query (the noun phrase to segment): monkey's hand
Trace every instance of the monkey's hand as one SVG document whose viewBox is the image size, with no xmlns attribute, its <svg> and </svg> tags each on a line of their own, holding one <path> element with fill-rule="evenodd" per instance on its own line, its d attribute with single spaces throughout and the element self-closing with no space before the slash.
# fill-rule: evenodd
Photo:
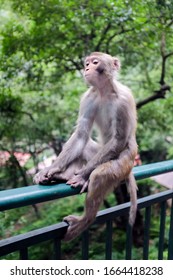
<svg viewBox="0 0 173 280">
<path fill-rule="evenodd" d="M 53 178 L 55 174 L 61 173 L 62 170 L 57 166 L 52 167 L 54 166 L 50 167 L 48 173 L 47 174 L 47 178 L 48 176 L 49 180 Z"/>
<path fill-rule="evenodd" d="M 49 179 L 47 175 L 49 171 L 49 168 L 46 168 L 42 170 L 35 175 L 33 179 L 34 183 L 39 184 L 46 184 L 49 180 Z"/>
<path fill-rule="evenodd" d="M 45 184 L 57 181 L 57 180 L 61 180 L 65 181 L 67 180 L 65 174 L 63 174 L 57 166 L 56 168 L 51 166 L 49 167 L 48 167 L 43 170 L 42 170 L 35 175 L 33 181 L 37 184 Z"/>
<path fill-rule="evenodd" d="M 75 187 L 82 186 L 82 188 L 80 192 L 81 193 L 82 193 L 87 189 L 88 185 L 88 179 L 87 181 L 79 174 L 74 175 L 71 179 L 70 178 L 67 182 L 67 184 L 68 184 L 75 188 Z"/>
</svg>

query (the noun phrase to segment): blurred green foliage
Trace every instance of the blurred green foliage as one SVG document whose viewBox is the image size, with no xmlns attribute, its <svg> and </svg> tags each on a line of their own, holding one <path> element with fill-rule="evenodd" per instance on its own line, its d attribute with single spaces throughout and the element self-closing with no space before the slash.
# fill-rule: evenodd
<svg viewBox="0 0 173 280">
<path fill-rule="evenodd" d="M 0 0 L 0 151 L 8 151 L 12 155 L 16 152 L 31 153 L 31 159 L 25 167 L 20 167 L 12 156 L 0 170 L 0 189 L 21 186 L 32 183 L 32 178 L 27 175 L 27 170 L 35 166 L 46 157 L 61 150 L 62 145 L 72 131 L 75 124 L 81 94 L 87 89 L 82 79 L 83 58 L 92 51 L 101 51 L 116 55 L 121 59 L 122 69 L 119 76 L 120 80 L 132 89 L 137 103 L 151 96 L 160 89 L 161 76 L 163 71 L 163 57 L 167 56 L 164 71 L 164 83 L 173 89 L 173 2 L 169 0 L 143 0 L 139 1 L 127 0 L 102 0 L 98 1 L 86 0 L 77 1 L 73 0 Z M 173 96 L 171 90 L 166 92 L 165 98 L 157 99 L 138 109 L 138 122 L 137 137 L 139 149 L 143 162 L 152 162 L 173 157 Z M 64 199 L 57 208 L 50 204 L 41 208 L 41 219 L 32 220 L 32 227 L 27 227 L 28 221 L 24 209 L 11 211 L 6 214 L 6 218 L 1 217 L 5 224 L 0 223 L 0 230 L 3 236 L 7 235 L 7 228 L 10 235 L 16 228 L 15 221 L 20 224 L 19 214 L 23 213 L 21 223 L 25 231 L 55 222 L 67 214 Z M 70 212 L 76 212 L 76 200 L 70 206 Z M 117 258 L 123 258 L 123 248 L 115 254 Z M 93 252 L 103 252 L 100 245 L 96 248 L 92 247 Z M 118 239 L 114 241 L 121 247 L 122 242 Z M 80 196 L 79 206 L 83 206 L 83 200 Z M 36 249 L 35 254 L 39 254 L 40 249 Z M 50 249 L 47 245 L 45 253 Z M 104 230 L 99 233 L 104 236 Z M 138 258 L 138 250 L 135 257 Z"/>
<path fill-rule="evenodd" d="M 161 78 L 162 69 L 162 54 L 169 55 L 166 62 L 165 83 L 172 87 L 173 68 L 171 67 L 173 60 L 173 21 L 172 17 L 173 11 L 173 5 L 172 1 L 149 0 L 140 2 L 127 0 L 109 1 L 79 1 L 28 0 L 24 1 L 18 0 L 11 0 L 5 1 L 1 0 L 0 20 L 0 113 L 2 120 L 0 127 L 0 150 L 31 152 L 34 166 L 39 161 L 38 156 L 39 152 L 53 147 L 53 152 L 58 153 L 54 144 L 59 148 L 73 130 L 78 110 L 79 100 L 86 87 L 82 80 L 81 71 L 83 64 L 83 58 L 92 51 L 100 51 L 119 56 L 122 62 L 120 80 L 132 89 L 137 103 L 151 95 L 160 88 L 159 82 Z M 146 162 L 148 157 L 144 154 L 149 152 L 148 161 L 155 161 L 160 159 L 157 155 L 163 150 L 162 159 L 172 157 L 173 130 L 172 125 L 172 112 L 173 98 L 171 92 L 167 92 L 165 99 L 158 99 L 140 109 L 138 115 L 138 127 L 137 136 L 139 147 L 139 151 Z"/>
</svg>

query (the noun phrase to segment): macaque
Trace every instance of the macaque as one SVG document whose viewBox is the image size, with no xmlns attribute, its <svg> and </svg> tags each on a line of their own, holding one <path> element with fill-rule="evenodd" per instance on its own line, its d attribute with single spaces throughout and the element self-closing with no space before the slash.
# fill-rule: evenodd
<svg viewBox="0 0 173 280">
<path fill-rule="evenodd" d="M 34 180 L 38 184 L 46 184 L 59 179 L 65 181 L 74 188 L 81 186 L 81 193 L 87 190 L 86 200 L 84 214 L 80 216 L 69 215 L 63 219 L 69 224 L 64 240 L 68 241 L 73 239 L 86 229 L 95 219 L 97 212 L 107 193 L 118 187 L 122 181 L 125 181 L 130 195 L 131 204 L 129 218 L 129 222 L 131 226 L 134 224 L 137 206 L 137 188 L 134 176 L 132 170 L 137 153 L 136 132 L 136 107 L 135 102 L 130 90 L 116 79 L 117 73 L 120 68 L 120 63 L 119 59 L 108 54 L 97 52 L 92 52 L 85 60 L 83 75 L 86 82 L 90 87 L 84 94 L 81 100 L 77 124 L 74 132 L 64 146 L 60 154 L 52 165 L 36 174 Z M 98 141 L 92 140 L 92 135 L 93 125 L 98 131 Z"/>
</svg>

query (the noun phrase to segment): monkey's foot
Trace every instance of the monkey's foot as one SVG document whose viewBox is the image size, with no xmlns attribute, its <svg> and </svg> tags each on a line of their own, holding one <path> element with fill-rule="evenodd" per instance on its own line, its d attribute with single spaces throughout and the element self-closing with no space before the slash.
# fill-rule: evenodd
<svg viewBox="0 0 173 280">
<path fill-rule="evenodd" d="M 69 224 L 67 231 L 63 240 L 66 241 L 70 241 L 77 237 L 79 235 L 83 232 L 84 229 L 85 231 L 85 222 L 82 218 L 82 217 L 71 215 L 66 217 L 63 220 Z"/>
<path fill-rule="evenodd" d="M 87 189 L 88 185 L 88 179 L 87 181 L 82 178 L 82 176 L 77 174 L 78 175 L 75 175 L 67 181 L 67 184 L 71 185 L 74 189 L 75 188 L 79 186 L 82 186 L 80 193 L 82 193 Z"/>
</svg>

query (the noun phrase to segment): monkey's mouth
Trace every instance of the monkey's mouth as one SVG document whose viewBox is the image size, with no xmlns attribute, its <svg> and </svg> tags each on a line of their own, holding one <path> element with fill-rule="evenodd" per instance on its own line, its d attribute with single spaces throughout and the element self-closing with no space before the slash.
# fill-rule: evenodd
<svg viewBox="0 0 173 280">
<path fill-rule="evenodd" d="M 92 77 L 91 76 L 90 74 L 86 74 L 85 76 L 84 74 L 84 78 L 87 80 L 88 80 Z"/>
<path fill-rule="evenodd" d="M 89 73 L 85 73 L 84 76 L 86 77 L 91 75 Z"/>
</svg>

